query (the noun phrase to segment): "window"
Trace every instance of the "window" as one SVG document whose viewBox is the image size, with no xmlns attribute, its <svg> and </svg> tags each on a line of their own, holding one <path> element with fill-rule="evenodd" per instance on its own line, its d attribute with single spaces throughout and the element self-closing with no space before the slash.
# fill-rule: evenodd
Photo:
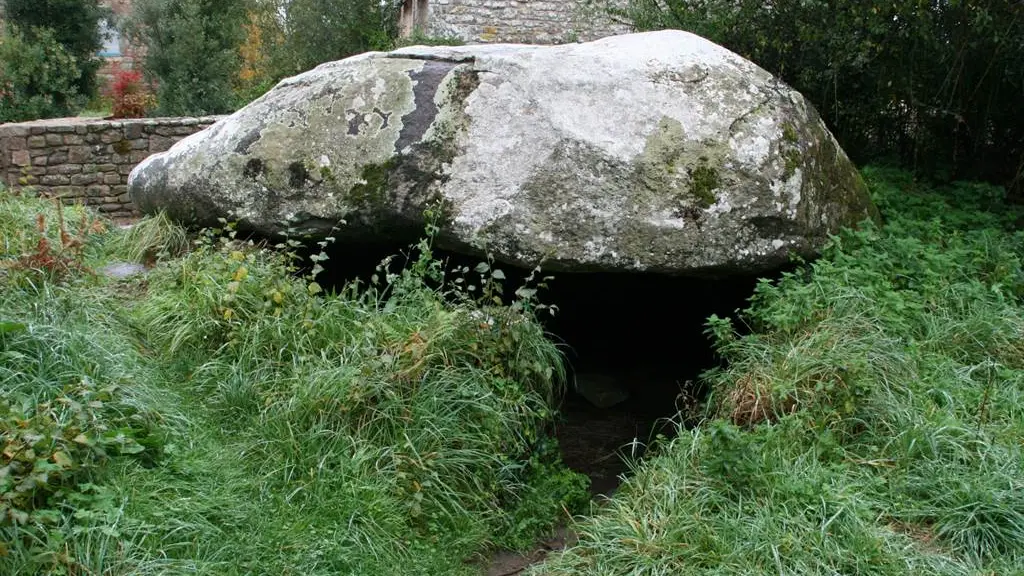
<svg viewBox="0 0 1024 576">
<path fill-rule="evenodd" d="M 118 57 L 122 55 L 121 48 L 121 37 L 118 29 L 106 20 L 100 20 L 100 32 L 103 44 L 97 55 L 103 57 Z"/>
</svg>

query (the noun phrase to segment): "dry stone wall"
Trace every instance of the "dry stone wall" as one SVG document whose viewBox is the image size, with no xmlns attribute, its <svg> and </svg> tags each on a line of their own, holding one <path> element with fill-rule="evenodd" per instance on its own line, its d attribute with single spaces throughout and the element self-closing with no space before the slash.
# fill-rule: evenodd
<svg viewBox="0 0 1024 576">
<path fill-rule="evenodd" d="M 622 5 L 621 0 L 428 0 L 425 31 L 431 36 L 456 37 L 471 43 L 488 43 L 501 42 L 543 44 L 555 44 L 579 41 L 587 41 L 630 32 L 630 27 L 607 16 L 607 4 Z"/>
<path fill-rule="evenodd" d="M 8 187 L 16 189 L 31 186 L 43 195 L 61 198 L 66 204 L 85 203 L 112 217 L 130 217 L 138 214 L 127 193 L 128 175 L 135 166 L 149 155 L 169 149 L 175 142 L 212 124 L 221 117 L 196 117 L 111 120 L 67 118 L 0 125 L 0 178 Z"/>
</svg>

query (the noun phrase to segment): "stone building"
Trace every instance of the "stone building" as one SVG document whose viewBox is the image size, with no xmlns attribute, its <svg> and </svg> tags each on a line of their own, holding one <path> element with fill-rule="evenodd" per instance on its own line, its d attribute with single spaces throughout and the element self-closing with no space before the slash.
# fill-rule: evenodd
<svg viewBox="0 0 1024 576">
<path fill-rule="evenodd" d="M 112 21 L 100 22 L 105 36 L 104 44 L 99 53 L 104 62 L 98 73 L 100 86 L 106 86 L 117 72 L 124 69 L 130 70 L 141 66 L 142 48 L 133 44 L 120 30 L 125 19 L 131 15 L 132 5 L 132 0 L 101 0 L 101 5 L 109 8 L 112 14 Z"/>
<path fill-rule="evenodd" d="M 400 16 L 400 28 L 403 36 L 410 36 L 418 31 L 426 36 L 456 38 L 468 43 L 489 43 L 498 42 L 552 44 L 589 40 L 630 32 L 629 26 L 608 15 L 607 7 L 609 0 L 403 0 Z M 610 0 L 611 4 L 620 6 L 627 0 Z"/>
</svg>

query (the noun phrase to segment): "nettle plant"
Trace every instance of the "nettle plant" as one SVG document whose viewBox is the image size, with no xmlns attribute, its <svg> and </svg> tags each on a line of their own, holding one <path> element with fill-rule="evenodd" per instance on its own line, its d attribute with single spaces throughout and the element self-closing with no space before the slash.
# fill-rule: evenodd
<svg viewBox="0 0 1024 576">
<path fill-rule="evenodd" d="M 0 400 L 0 438 L 2 442 L 0 453 L 0 527 L 7 525 L 54 524 L 60 520 L 59 504 L 70 494 L 78 491 L 77 482 L 113 455 L 136 455 L 145 451 L 146 434 L 131 423 L 132 417 L 124 412 L 124 406 L 117 404 L 118 387 L 114 385 L 101 386 L 86 376 L 68 385 L 51 399 L 40 402 L 27 396 L 16 394 Z M 17 334 L 27 332 L 28 326 L 4 321 L 0 326 L 0 355 L 16 354 L 17 346 L 10 342 Z"/>
</svg>

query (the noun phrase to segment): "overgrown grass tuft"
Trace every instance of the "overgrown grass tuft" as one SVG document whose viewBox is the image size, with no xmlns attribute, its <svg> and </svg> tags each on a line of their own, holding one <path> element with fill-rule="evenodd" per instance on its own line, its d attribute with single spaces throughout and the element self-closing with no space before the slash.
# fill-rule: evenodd
<svg viewBox="0 0 1024 576">
<path fill-rule="evenodd" d="M 149 215 L 132 224 L 128 230 L 118 236 L 108 249 L 112 254 L 126 261 L 147 264 L 151 264 L 160 259 L 182 256 L 189 248 L 189 234 L 181 225 L 174 222 L 162 211 L 154 215 Z"/>
<path fill-rule="evenodd" d="M 531 315 L 529 301 L 505 305 L 475 298 L 445 279 L 426 242 L 418 247 L 419 260 L 403 270 L 381 269 L 377 284 L 328 293 L 315 281 L 324 255 L 303 275 L 287 242 L 275 248 L 237 239 L 231 228 L 208 231 L 186 252 L 186 235 L 166 219 L 155 216 L 127 231 L 106 229 L 88 238 L 96 268 L 111 258 L 142 260 L 153 267 L 146 277 L 115 282 L 78 268 L 61 277 L 4 286 L 0 332 L 0 419 L 4 457 L 0 488 L 0 573 L 197 574 L 473 574 L 476 560 L 494 547 L 527 547 L 570 511 L 579 511 L 587 500 L 586 479 L 564 468 L 548 435 L 553 403 L 564 379 L 560 354 Z M 10 228 L 30 235 L 36 212 L 48 209 L 44 201 L 11 196 Z"/>
<path fill-rule="evenodd" d="M 900 172 L 868 168 L 864 173 L 888 222 L 881 228 L 870 223 L 832 238 L 821 259 L 774 282 L 762 282 L 742 316 L 750 331 L 741 335 L 728 320 L 712 317 L 707 328 L 727 366 L 704 375 L 713 392 L 707 420 L 679 437 L 643 465 L 599 514 L 579 522 L 580 545 L 534 572 L 548 574 L 1009 574 L 1024 571 L 1024 375 L 1024 234 L 1012 229 L 1021 212 L 1005 204 L 1001 189 L 968 183 L 933 191 Z"/>
</svg>

